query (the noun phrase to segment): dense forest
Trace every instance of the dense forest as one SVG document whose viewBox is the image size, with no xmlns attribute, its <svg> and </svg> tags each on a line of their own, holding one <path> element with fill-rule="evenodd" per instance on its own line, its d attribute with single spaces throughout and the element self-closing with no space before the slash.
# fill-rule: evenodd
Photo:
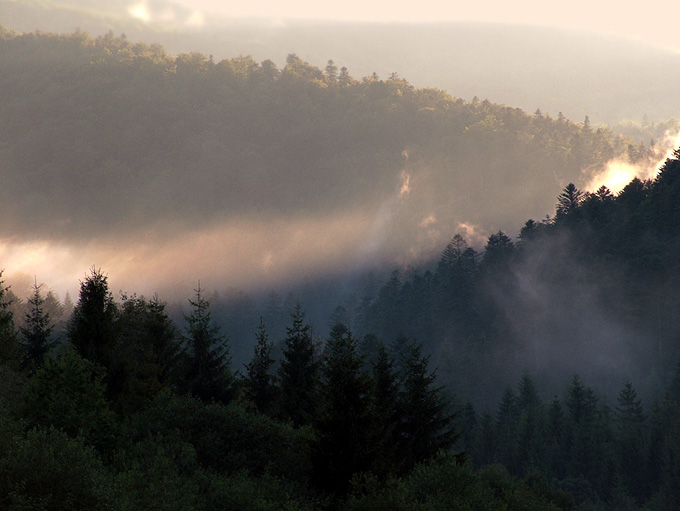
<svg viewBox="0 0 680 511">
<path fill-rule="evenodd" d="M 162 44 L 172 54 L 196 52 L 214 55 L 217 60 L 238 55 L 251 55 L 259 62 L 269 58 L 282 68 L 288 53 L 295 53 L 315 66 L 323 68 L 330 57 L 361 77 L 376 72 L 384 77 L 396 70 L 417 87 L 435 87 L 469 100 L 476 96 L 532 112 L 538 107 L 554 116 L 561 110 L 569 119 L 583 119 L 586 114 L 595 122 L 613 126 L 622 121 L 641 121 L 646 114 L 654 123 L 671 117 L 680 118 L 680 105 L 667 99 L 675 96 L 674 84 L 679 80 L 679 56 L 672 49 L 650 45 L 637 38 L 544 26 L 473 22 L 403 23 L 349 22 L 293 19 L 241 18 L 210 13 L 192 21 L 196 11 L 173 0 L 133 1 L 111 0 L 0 0 L 3 24 L 18 31 L 70 33 L 79 28 L 96 37 L 109 32 L 127 35 L 131 40 Z M 134 17 L 132 6 L 145 6 L 144 16 Z M 649 15 L 642 12 L 639 23 Z M 618 13 L 611 12 L 612 23 Z"/>
<path fill-rule="evenodd" d="M 64 315 L 64 306 L 37 283 L 20 319 L 9 305 L 10 291 L 3 286 L 0 332 L 2 427 L 0 431 L 0 500 L 7 509 L 257 509 L 676 509 L 680 504 L 678 459 L 680 431 L 680 355 L 677 344 L 678 267 L 680 154 L 678 149 L 651 181 L 633 180 L 616 196 L 605 188 L 586 194 L 570 183 L 557 199 L 555 216 L 542 222 L 526 221 L 516 242 L 501 232 L 492 235 L 480 255 L 459 234 L 446 246 L 434 270 L 412 271 L 403 281 L 396 271 L 374 297 L 357 306 L 354 332 L 340 320 L 348 311 L 336 310 L 337 320 L 324 340 L 315 335 L 299 302 L 292 308 L 283 338 L 271 338 L 263 318 L 255 331 L 252 358 L 242 369 L 231 365 L 230 344 L 211 317 L 211 305 L 199 285 L 178 330 L 159 297 L 111 296 L 106 275 L 94 267 L 84 280 L 59 340 L 50 311 Z M 478 412 L 472 387 L 479 393 L 496 386 L 501 393 L 494 406 Z M 631 376 L 646 375 L 647 411 Z M 502 387 L 498 374 L 523 370 L 516 383 Z M 611 405 L 607 391 L 615 378 L 620 385 Z M 455 393 L 455 382 L 468 378 L 471 386 Z M 575 371 L 561 388 L 559 374 L 566 369 Z M 433 350 L 444 365 L 431 368 Z M 567 368 L 562 359 L 570 355 L 575 363 Z M 541 398 L 547 387 L 554 397 Z"/>
<path fill-rule="evenodd" d="M 127 292 L 114 297 L 106 270 L 95 267 L 81 280 L 78 296 L 60 298 L 36 281 L 30 297 L 21 300 L 6 284 L 0 285 L 0 507 L 15 510 L 107 509 L 120 510 L 315 509 L 663 510 L 680 508 L 680 324 L 675 313 L 680 305 L 680 148 L 650 180 L 634 179 L 620 191 L 585 191 L 577 186 L 615 157 L 648 166 L 654 149 L 603 128 L 478 100 L 464 101 L 436 89 L 417 89 L 398 76 L 354 78 L 331 62 L 322 70 L 291 54 L 283 67 L 245 57 L 216 61 L 200 53 L 171 56 L 162 48 L 112 36 L 18 34 L 3 28 L 0 33 L 0 124 L 2 232 L 3 239 L 99 239 L 110 234 L 133 236 L 147 228 L 188 229 L 245 214 L 285 219 L 381 202 L 400 188 L 429 199 L 442 224 L 454 227 L 467 219 L 500 227 L 480 250 L 454 228 L 434 258 L 360 277 L 356 293 L 323 293 L 324 283 L 255 299 L 239 289 L 210 294 L 201 286 L 181 305 Z M 409 230 L 422 221 L 424 211 L 406 210 L 387 237 L 412 241 Z M 322 320 L 318 301 L 337 300 Z M 527 221 L 537 211 L 554 215 Z"/>
<path fill-rule="evenodd" d="M 466 102 L 437 89 L 417 89 L 394 73 L 385 79 L 374 75 L 357 79 L 331 62 L 322 70 L 291 54 L 282 70 L 271 61 L 257 62 L 246 56 L 214 62 L 210 56 L 196 53 L 171 56 L 159 46 L 136 43 L 111 34 L 93 39 L 85 34 L 16 34 L 4 28 L 0 40 L 0 144 L 5 185 L 1 192 L 5 232 L 20 238 L 88 239 L 117 232 L 171 225 L 173 230 L 247 216 L 270 219 L 326 214 L 341 210 L 376 210 L 399 189 L 402 172 L 408 172 L 412 186 L 411 203 L 398 218 L 402 234 L 388 237 L 408 248 L 425 216 L 434 215 L 443 226 L 464 222 L 506 229 L 551 210 L 551 200 L 567 182 L 584 182 L 615 157 L 634 164 L 648 160 L 651 142 L 621 138 L 605 128 L 570 121 L 560 114 L 556 118 L 475 99 Z M 513 196 L 513 208 L 502 208 L 507 196 Z"/>
</svg>

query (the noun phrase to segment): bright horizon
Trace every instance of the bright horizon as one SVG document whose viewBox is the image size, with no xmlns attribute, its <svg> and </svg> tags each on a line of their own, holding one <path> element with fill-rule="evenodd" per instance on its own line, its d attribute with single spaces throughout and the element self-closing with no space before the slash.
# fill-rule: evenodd
<svg viewBox="0 0 680 511">
<path fill-rule="evenodd" d="M 402 1 L 392 2 L 381 1 L 365 2 L 350 0 L 339 4 L 294 0 L 284 3 L 271 0 L 257 0 L 240 3 L 226 3 L 220 0 L 174 0 L 188 8 L 235 18 L 252 16 L 279 19 L 308 19 L 371 22 L 396 22 L 413 23 L 459 21 L 523 24 L 582 30 L 622 36 L 640 40 L 652 44 L 680 51 L 680 34 L 677 30 L 676 21 L 680 16 L 680 5 L 657 0 L 639 4 L 604 1 L 575 0 L 569 3 L 555 4 L 534 0 L 521 0 L 511 3 L 499 0 L 484 0 L 476 2 L 457 2 L 445 4 L 439 1 L 427 0 L 415 3 Z"/>
</svg>

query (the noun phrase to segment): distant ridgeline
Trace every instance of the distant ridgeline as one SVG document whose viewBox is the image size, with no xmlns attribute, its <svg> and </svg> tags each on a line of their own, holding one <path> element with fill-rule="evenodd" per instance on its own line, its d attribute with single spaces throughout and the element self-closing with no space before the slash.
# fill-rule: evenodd
<svg viewBox="0 0 680 511">
<path fill-rule="evenodd" d="M 330 61 L 323 71 L 290 54 L 283 70 L 270 61 L 257 62 L 247 56 L 214 62 L 210 56 L 195 53 L 170 56 L 158 45 L 137 44 L 111 34 L 93 39 L 84 33 L 65 35 L 38 33 L 19 35 L 3 28 L 0 32 L 0 146 L 3 156 L 3 184 L 0 199 L 12 216 L 4 215 L 3 234 L 68 237 L 92 229 L 114 232 L 139 226 L 139 219 L 194 222 L 252 213 L 275 216 L 336 210 L 356 204 L 376 204 L 395 193 L 406 156 L 409 172 L 422 175 L 417 193 L 424 194 L 442 226 L 464 221 L 500 227 L 544 214 L 552 208 L 551 200 L 567 182 L 578 182 L 616 156 L 633 163 L 648 159 L 647 148 L 604 129 L 570 121 L 477 100 L 466 102 L 437 89 L 417 89 L 395 74 L 384 80 L 375 75 L 357 79 Z"/>
</svg>

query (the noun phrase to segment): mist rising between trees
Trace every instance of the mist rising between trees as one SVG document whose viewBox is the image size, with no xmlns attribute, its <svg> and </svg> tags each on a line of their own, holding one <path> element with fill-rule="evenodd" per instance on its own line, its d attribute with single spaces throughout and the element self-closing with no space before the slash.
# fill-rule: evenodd
<svg viewBox="0 0 680 511">
<path fill-rule="evenodd" d="M 652 181 L 634 180 L 616 195 L 604 187 L 590 193 L 568 184 L 555 199 L 554 216 L 526 222 L 515 240 L 501 230 L 491 235 L 480 252 L 455 232 L 437 260 L 361 279 L 361 293 L 343 297 L 323 323 L 309 321 L 305 310 L 315 308 L 313 294 L 272 294 L 260 304 L 241 291 L 211 296 L 200 285 L 181 307 L 133 294 L 112 295 L 106 272 L 94 267 L 82 280 L 78 300 L 60 299 L 36 283 L 25 303 L 0 284 L 0 503 L 7 509 L 457 509 L 675 509 L 680 507 L 680 410 L 679 293 L 680 285 L 680 152 L 675 152 Z M 158 185 L 170 197 L 198 176 L 209 177 L 191 189 L 202 201 L 187 201 L 177 213 L 192 222 L 215 219 L 201 204 L 225 201 L 220 214 L 249 209 L 248 189 L 275 214 L 288 209 L 291 198 L 304 197 L 292 210 L 313 213 L 329 206 L 320 190 L 332 187 L 335 196 L 380 200 L 381 188 L 365 190 L 371 183 L 390 182 L 407 146 L 412 171 L 432 165 L 450 170 L 434 179 L 439 194 L 457 187 L 487 194 L 492 203 L 537 193 L 525 185 L 599 166 L 622 151 L 633 162 L 648 159 L 648 148 L 614 136 L 607 130 L 475 100 L 468 103 L 436 90 L 417 90 L 400 77 L 355 79 L 331 62 L 322 71 L 291 54 L 283 70 L 245 57 L 218 62 L 199 54 L 170 57 L 159 47 L 131 44 L 123 38 L 32 34 L 19 36 L 3 29 L 3 84 L 2 147 L 9 172 L 2 203 L 16 206 L 8 228 L 17 235 L 66 229 L 71 211 L 53 201 L 12 202 L 13 197 L 48 197 L 57 183 L 77 182 L 96 192 L 78 206 L 85 213 L 63 234 L 76 237 L 92 223 L 116 230 L 143 218 L 163 219 L 168 210 L 136 199 Z M 526 178 L 492 192 L 454 171 L 461 162 L 480 164 L 474 155 L 483 154 L 481 173 L 509 165 Z M 34 122 L 76 90 L 86 91 L 69 116 Z M 259 188 L 263 173 L 300 184 L 276 192 Z M 124 181 L 136 190 L 113 197 L 105 193 Z M 212 188 L 215 178 L 230 185 L 227 200 Z M 75 141 L 66 152 L 57 141 L 66 135 Z M 349 153 L 361 163 L 347 167 Z M 111 217 L 111 204 L 125 213 Z M 112 111 L 104 120 L 91 112 Z M 312 171 L 326 179 L 304 179 Z M 119 100 L 136 108 L 117 109 Z M 311 137 L 312 149 L 298 142 Z"/>
</svg>

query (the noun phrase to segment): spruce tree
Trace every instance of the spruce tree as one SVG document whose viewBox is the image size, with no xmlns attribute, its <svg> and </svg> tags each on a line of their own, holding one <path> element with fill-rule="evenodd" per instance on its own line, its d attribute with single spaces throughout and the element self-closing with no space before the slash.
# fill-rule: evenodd
<svg viewBox="0 0 680 511">
<path fill-rule="evenodd" d="M 256 337 L 256 342 L 253 357 L 250 363 L 246 364 L 246 377 L 244 383 L 247 395 L 251 399 L 257 410 L 263 413 L 271 415 L 277 395 L 276 379 L 271 370 L 275 360 L 272 358 L 271 353 L 273 346 L 270 342 L 262 317 L 261 316 Z"/>
<path fill-rule="evenodd" d="M 297 303 L 291 316 L 292 320 L 291 326 L 287 328 L 287 335 L 284 342 L 283 353 L 279 373 L 281 389 L 281 415 L 284 420 L 290 420 L 296 426 L 310 423 L 316 414 L 318 397 L 318 373 L 319 363 L 316 356 L 314 342 L 310 333 L 310 327 L 304 321 L 304 315 L 301 305 Z"/>
<path fill-rule="evenodd" d="M 635 390 L 630 381 L 626 381 L 618 396 L 618 405 L 615 410 L 614 418 L 616 425 L 616 432 L 619 473 L 622 484 L 630 494 L 641 502 L 647 493 L 647 485 L 648 481 L 645 460 L 647 449 L 645 418 L 644 410 Z"/>
<path fill-rule="evenodd" d="M 384 345 L 381 341 L 378 345 L 376 359 L 372 364 L 373 406 L 373 410 L 376 432 L 375 438 L 377 454 L 371 471 L 382 478 L 399 471 L 401 463 L 401 455 L 399 451 L 400 443 L 399 435 L 400 431 L 399 387 L 393 361 Z"/>
<path fill-rule="evenodd" d="M 373 420 L 370 407 L 370 381 L 364 369 L 363 357 L 359 355 L 356 342 L 351 333 L 344 325 L 338 323 L 332 328 L 326 348 L 327 356 L 322 366 L 321 405 L 318 419 L 315 424 L 319 437 L 318 451 L 316 456 L 317 474 L 321 486 L 338 494 L 345 493 L 352 475 L 367 471 L 371 466 L 375 446 L 372 433 Z"/>
<path fill-rule="evenodd" d="M 227 340 L 225 336 L 220 335 L 220 329 L 212 320 L 210 310 L 210 301 L 204 298 L 202 289 L 199 283 L 194 300 L 188 299 L 193 311 L 189 314 L 185 314 L 184 318 L 187 324 L 185 332 L 182 336 L 185 361 L 185 389 L 196 397 L 205 401 L 215 400 L 224 404 L 231 400 L 235 393 L 234 377 L 231 373 L 229 351 Z"/>
<path fill-rule="evenodd" d="M 99 270 L 93 267 L 90 274 L 81 282 L 79 299 L 68 325 L 68 338 L 82 357 L 109 370 L 113 361 L 118 334 L 117 329 L 118 310 L 108 287 L 108 277 Z"/>
<path fill-rule="evenodd" d="M 401 363 L 401 378 L 400 409 L 401 419 L 400 428 L 405 470 L 409 469 L 419 462 L 432 458 L 441 450 L 448 450 L 453 444 L 458 436 L 453 423 L 454 416 L 449 412 L 450 404 L 443 394 L 443 387 L 435 387 L 436 374 L 428 370 L 429 357 L 421 354 L 422 345 L 411 340 Z"/>
<path fill-rule="evenodd" d="M 496 415 L 496 433 L 498 441 L 498 461 L 502 464 L 512 473 L 518 473 L 518 463 L 519 441 L 518 435 L 519 429 L 519 414 L 517 397 L 512 388 L 508 386 L 504 391 L 500 401 Z"/>
<path fill-rule="evenodd" d="M 25 326 L 20 327 L 20 331 L 24 353 L 23 362 L 22 366 L 33 370 L 41 365 L 46 354 L 54 343 L 51 339 L 51 336 L 54 326 L 51 322 L 51 318 L 45 307 L 45 300 L 42 296 L 40 290 L 42 286 L 34 282 L 33 295 L 28 299 L 29 309 L 25 314 Z"/>
<path fill-rule="evenodd" d="M 130 297 L 124 296 L 120 309 L 120 339 L 118 353 L 125 363 L 126 374 L 130 384 L 126 390 L 126 395 L 120 404 L 124 413 L 130 413 L 140 408 L 162 389 L 169 387 L 179 379 L 179 354 L 180 348 L 178 336 L 174 325 L 165 310 L 165 304 L 156 295 L 150 300 L 135 296 Z"/>
</svg>

